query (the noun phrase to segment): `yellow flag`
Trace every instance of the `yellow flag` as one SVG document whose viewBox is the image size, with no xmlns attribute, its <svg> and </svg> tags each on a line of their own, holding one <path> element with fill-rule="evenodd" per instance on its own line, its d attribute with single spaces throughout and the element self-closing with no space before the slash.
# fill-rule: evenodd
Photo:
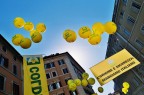
<svg viewBox="0 0 144 95">
<path fill-rule="evenodd" d="M 23 56 L 23 60 L 24 76 L 24 95 L 49 95 L 47 83 L 46 75 L 44 67 L 44 63 L 43 60 L 42 55 L 25 55 L 27 56 Z"/>
<path fill-rule="evenodd" d="M 141 63 L 135 58 L 125 49 L 123 49 L 123 50 L 117 53 L 103 61 L 90 68 L 90 69 L 101 85 L 103 85 L 108 82 L 120 75 L 125 72 L 129 70 L 139 64 Z"/>
</svg>

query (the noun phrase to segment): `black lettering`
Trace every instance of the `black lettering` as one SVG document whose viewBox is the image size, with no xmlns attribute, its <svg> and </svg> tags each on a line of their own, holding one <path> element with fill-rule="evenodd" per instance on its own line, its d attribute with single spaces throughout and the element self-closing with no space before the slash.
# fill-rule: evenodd
<svg viewBox="0 0 144 95">
<path fill-rule="evenodd" d="M 33 73 L 31 76 L 32 81 L 33 80 L 36 80 L 40 78 L 40 74 L 38 73 Z"/>
<path fill-rule="evenodd" d="M 110 69 L 109 70 L 103 73 L 99 76 L 97 77 L 98 79 L 109 73 L 113 71 L 114 70 Z"/>
<path fill-rule="evenodd" d="M 41 86 L 36 86 L 38 87 L 32 87 L 32 92 L 36 95 L 41 93 L 42 91 L 42 90 Z"/>
<path fill-rule="evenodd" d="M 37 67 L 34 67 L 30 68 L 30 70 L 31 74 L 32 73 L 40 71 L 39 70 L 39 68 Z"/>
<path fill-rule="evenodd" d="M 41 80 L 35 80 L 30 82 L 32 83 L 30 84 L 35 84 L 38 83 L 36 84 L 41 85 Z"/>
<path fill-rule="evenodd" d="M 136 63 L 134 61 L 132 62 L 126 66 L 120 69 L 122 70 L 122 71 L 126 69 Z"/>
<path fill-rule="evenodd" d="M 102 79 L 103 82 L 112 77 L 121 72 L 119 71 L 121 70 L 119 70 L 115 72 L 106 77 Z"/>
<path fill-rule="evenodd" d="M 118 68 L 125 64 L 126 63 L 134 59 L 132 56 L 131 58 L 130 58 L 126 60 L 120 64 L 116 66 Z"/>
</svg>

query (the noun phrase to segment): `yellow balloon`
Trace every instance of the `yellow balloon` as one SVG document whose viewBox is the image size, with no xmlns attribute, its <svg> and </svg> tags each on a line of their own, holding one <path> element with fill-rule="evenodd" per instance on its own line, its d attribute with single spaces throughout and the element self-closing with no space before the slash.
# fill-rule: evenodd
<svg viewBox="0 0 144 95">
<path fill-rule="evenodd" d="M 124 88 L 129 88 L 130 86 L 128 82 L 124 82 L 123 85 Z"/>
<path fill-rule="evenodd" d="M 122 92 L 126 94 L 128 91 L 128 89 L 126 88 L 122 88 Z"/>
<path fill-rule="evenodd" d="M 17 46 L 19 46 L 21 41 L 24 37 L 24 36 L 20 34 L 17 34 L 13 36 L 12 39 L 12 43 Z"/>
<path fill-rule="evenodd" d="M 98 91 L 101 93 L 103 93 L 104 89 L 102 87 L 98 87 Z"/>
<path fill-rule="evenodd" d="M 74 82 L 77 86 L 80 86 L 81 84 L 81 80 L 79 79 L 75 79 Z"/>
<path fill-rule="evenodd" d="M 30 48 L 31 44 L 31 40 L 28 38 L 23 38 L 20 43 L 20 45 L 23 49 L 27 49 Z"/>
<path fill-rule="evenodd" d="M 100 43 L 101 41 L 101 35 L 97 34 L 91 34 L 89 38 L 88 37 L 88 41 L 91 45 L 95 45 Z"/>
<path fill-rule="evenodd" d="M 89 76 L 89 74 L 87 73 L 83 73 L 82 76 L 83 79 L 87 79 Z"/>
<path fill-rule="evenodd" d="M 15 18 L 13 22 L 15 27 L 18 28 L 22 28 L 24 26 L 25 22 L 23 18 L 19 17 Z"/>
<path fill-rule="evenodd" d="M 31 22 L 26 22 L 24 25 L 24 29 L 27 31 L 32 31 L 34 28 L 34 24 Z"/>
<path fill-rule="evenodd" d="M 96 93 L 92 94 L 90 95 L 99 95 Z"/>
<path fill-rule="evenodd" d="M 107 22 L 105 25 L 105 31 L 109 34 L 114 34 L 116 32 L 117 28 L 116 24 L 113 22 Z"/>
<path fill-rule="evenodd" d="M 77 37 L 75 32 L 72 30 L 68 29 L 64 31 L 63 34 L 63 38 L 68 42 L 74 42 L 75 41 Z"/>
<path fill-rule="evenodd" d="M 68 86 L 70 83 L 74 83 L 74 80 L 71 79 L 67 81 Z"/>
<path fill-rule="evenodd" d="M 46 27 L 44 23 L 38 23 L 36 26 L 36 30 L 39 32 L 45 32 L 46 31 Z"/>
<path fill-rule="evenodd" d="M 30 35 L 31 37 L 33 33 L 38 31 L 34 30 L 31 30 L 33 31 L 30 31 Z"/>
<path fill-rule="evenodd" d="M 96 30 L 93 34 L 96 34 L 101 35 L 102 33 L 100 31 Z"/>
<path fill-rule="evenodd" d="M 88 82 L 90 85 L 94 85 L 95 83 L 95 79 L 94 78 L 90 78 L 89 77 Z"/>
<path fill-rule="evenodd" d="M 124 92 L 122 93 L 127 94 L 127 92 Z"/>
<path fill-rule="evenodd" d="M 77 86 L 76 85 L 75 83 L 71 83 L 68 85 L 69 89 L 69 90 L 74 91 L 75 91 Z"/>
<path fill-rule="evenodd" d="M 104 25 L 100 22 L 96 22 L 98 23 L 94 23 L 92 26 L 92 29 L 94 33 L 98 32 L 99 34 L 103 34 L 103 33 L 105 30 Z"/>
<path fill-rule="evenodd" d="M 89 27 L 85 26 L 84 26 L 80 28 L 78 32 L 80 37 L 85 39 L 89 37 L 91 33 L 91 31 Z"/>
<path fill-rule="evenodd" d="M 88 85 L 88 81 L 86 79 L 82 79 L 81 84 L 82 86 L 86 87 Z"/>
<path fill-rule="evenodd" d="M 38 32 L 34 32 L 31 37 L 31 38 L 34 43 L 39 43 L 42 39 L 42 35 Z"/>
</svg>

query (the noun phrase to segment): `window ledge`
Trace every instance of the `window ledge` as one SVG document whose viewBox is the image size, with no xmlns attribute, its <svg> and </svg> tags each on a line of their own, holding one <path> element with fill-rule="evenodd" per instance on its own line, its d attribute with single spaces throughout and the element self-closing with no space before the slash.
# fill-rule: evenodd
<svg viewBox="0 0 144 95">
<path fill-rule="evenodd" d="M 1 69 L 2 68 L 8 72 L 12 75 L 21 80 L 23 80 L 23 79 L 18 77 L 18 76 L 14 74 L 6 68 L 0 65 Z"/>
<path fill-rule="evenodd" d="M 4 91 L 0 90 L 0 94 L 1 93 L 5 95 L 10 95 Z"/>
</svg>

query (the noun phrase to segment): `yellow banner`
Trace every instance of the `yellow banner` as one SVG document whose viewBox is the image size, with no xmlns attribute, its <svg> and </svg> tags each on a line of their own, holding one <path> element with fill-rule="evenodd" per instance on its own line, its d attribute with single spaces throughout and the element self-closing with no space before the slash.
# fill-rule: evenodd
<svg viewBox="0 0 144 95">
<path fill-rule="evenodd" d="M 46 80 L 46 75 L 44 67 L 44 63 L 43 60 L 42 55 L 26 55 L 28 56 L 23 56 L 23 60 L 24 76 L 24 95 L 49 95 L 48 89 L 47 78 Z"/>
<path fill-rule="evenodd" d="M 139 64 L 141 63 L 135 58 L 125 49 L 123 49 L 123 50 L 117 53 L 103 61 L 97 64 L 90 68 L 90 69 L 99 82 L 101 86 L 102 85 L 103 85 L 112 80 L 118 76 L 134 67 Z"/>
</svg>

